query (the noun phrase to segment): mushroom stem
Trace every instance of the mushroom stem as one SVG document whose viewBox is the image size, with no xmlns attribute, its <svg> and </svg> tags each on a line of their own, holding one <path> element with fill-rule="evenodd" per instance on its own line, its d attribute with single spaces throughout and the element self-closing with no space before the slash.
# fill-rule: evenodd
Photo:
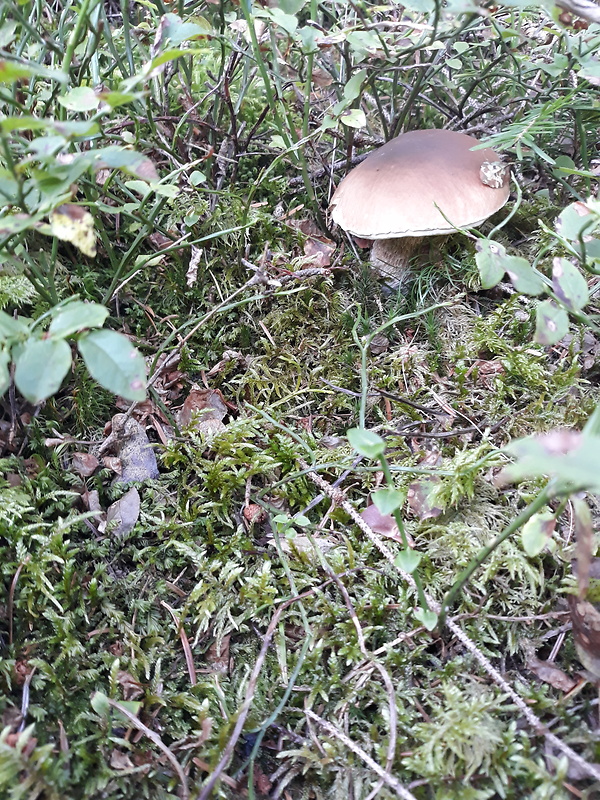
<svg viewBox="0 0 600 800">
<path fill-rule="evenodd" d="M 423 242 L 423 237 L 400 237 L 402 238 L 380 239 L 375 240 L 372 247 L 370 261 L 372 267 L 379 276 L 385 279 L 387 283 L 395 288 L 401 287 L 410 276 L 410 261 L 419 251 Z"/>
</svg>

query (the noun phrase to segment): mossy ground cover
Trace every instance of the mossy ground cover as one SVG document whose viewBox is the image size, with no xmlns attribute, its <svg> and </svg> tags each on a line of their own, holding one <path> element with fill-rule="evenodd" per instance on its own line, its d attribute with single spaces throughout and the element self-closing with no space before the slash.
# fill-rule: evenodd
<svg viewBox="0 0 600 800">
<path fill-rule="evenodd" d="M 438 602 L 481 548 L 513 521 L 543 484 L 533 478 L 516 487 L 496 480 L 510 439 L 558 428 L 582 428 L 600 398 L 585 324 L 551 347 L 534 344 L 536 302 L 508 286 L 482 291 L 472 241 L 457 236 L 434 267 L 427 264 L 400 296 L 383 288 L 351 245 L 339 235 L 331 263 L 323 267 L 304 249 L 330 188 L 317 159 L 338 143 L 327 127 L 319 140 L 297 96 L 307 77 L 269 58 L 269 88 L 242 32 L 236 39 L 229 28 L 238 7 L 221 4 L 182 14 L 190 23 L 212 26 L 203 61 L 181 59 L 175 76 L 157 74 L 136 115 L 125 112 L 104 129 L 110 141 L 134 129 L 127 142 L 148 155 L 163 173 L 185 174 L 181 192 L 140 198 L 122 175 L 114 172 L 107 184 L 82 176 L 81 193 L 97 206 L 98 256 L 93 260 L 55 239 L 47 294 L 34 291 L 23 275 L 0 274 L 0 300 L 35 317 L 70 292 L 110 306 L 112 326 L 127 331 L 152 364 L 157 352 L 179 350 L 177 393 L 150 393 L 151 412 L 170 423 L 193 384 L 219 390 L 228 407 L 223 430 L 208 438 L 192 426 L 163 441 L 149 424 L 161 475 L 140 485 L 141 509 L 134 528 L 120 537 L 98 528 L 82 497 L 95 490 L 103 510 L 130 489 L 115 483 L 108 467 L 85 479 L 73 468 L 73 451 L 97 452 L 116 403 L 80 366 L 42 409 L 32 409 L 12 393 L 5 396 L 5 451 L 0 462 L 0 568 L 2 575 L 0 647 L 0 792 L 9 799 L 198 798 L 225 753 L 242 711 L 246 721 L 212 795 L 225 798 L 390 798 L 402 795 L 364 760 L 367 755 L 419 800 L 597 797 L 598 785 L 528 725 L 512 700 L 448 628 L 429 632 L 415 620 L 416 594 L 339 503 L 319 491 L 304 464 L 339 489 L 358 512 L 383 481 L 376 462 L 357 458 L 344 434 L 357 424 L 366 379 L 366 426 L 384 436 L 395 487 L 407 497 L 402 512 L 427 592 Z M 591 683 L 569 696 L 529 669 L 531 651 L 547 660 L 568 619 L 565 587 L 572 584 L 572 519 L 566 509 L 553 544 L 531 558 L 515 534 L 481 565 L 450 611 L 466 634 L 551 730 L 592 764 L 599 761 L 596 689 Z M 552 256 L 565 254 L 551 235 L 558 212 L 587 181 L 547 175 L 524 185 L 522 206 L 497 237 L 548 275 Z M 110 82 L 113 67 L 124 77 L 140 67 L 161 15 L 138 8 L 132 20 L 125 5 L 103 10 L 104 34 L 93 17 L 78 52 L 80 81 L 88 66 Z M 430 15 L 444 41 L 476 44 L 483 31 L 495 40 L 506 92 L 524 102 L 514 48 L 522 40 L 536 59 L 542 46 L 529 29 L 533 14 L 506 12 L 490 35 L 487 19 L 444 23 Z M 465 55 L 462 74 L 431 71 L 431 91 L 415 76 L 412 107 L 395 111 L 418 124 L 444 124 L 438 108 L 457 92 L 486 96 Z M 346 58 L 374 70 L 363 101 L 374 136 L 391 122 L 378 112 L 377 70 L 392 62 L 371 43 L 368 21 L 359 12 L 345 30 Z M 546 20 L 555 37 L 540 103 L 554 92 L 565 97 L 560 56 L 574 34 Z M 8 256 L 42 264 L 45 240 L 33 229 Z M 52 30 L 59 40 L 75 8 L 62 4 L 57 28 L 25 4 L 38 32 Z M 582 669 L 569 636 L 556 653 L 556 665 L 570 676 Z M 279 137 L 307 124 L 313 138 L 281 155 Z M 190 251 L 182 231 L 203 242 L 196 277 L 189 280 Z M 340 59 L 324 48 L 323 64 L 343 93 Z M 585 107 L 573 110 L 573 130 L 594 137 Z M 386 328 L 369 351 L 364 373 L 359 343 L 377 328 Z M 146 238 L 158 230 L 173 250 L 157 257 Z M 285 87 L 275 128 L 268 92 Z M 11 5 L 4 18 L 21 31 L 23 6 Z M 319 19 L 331 27 L 342 11 L 332 3 Z M 202 119 L 191 110 L 187 91 L 202 97 Z M 93 38 L 108 35 L 116 66 Z M 570 112 L 566 101 L 554 111 L 555 126 Z M 541 126 L 535 143 L 550 148 L 548 131 Z M 315 116 L 328 104 L 315 86 Z M 19 111 L 42 102 L 15 98 Z M 252 276 L 251 265 L 265 277 L 242 290 Z M 311 191 L 297 177 L 312 170 Z M 385 543 L 395 556 L 402 544 L 391 538 Z M 522 169 L 539 164 L 535 149 Z M 284 50 L 282 32 L 270 44 Z"/>
</svg>

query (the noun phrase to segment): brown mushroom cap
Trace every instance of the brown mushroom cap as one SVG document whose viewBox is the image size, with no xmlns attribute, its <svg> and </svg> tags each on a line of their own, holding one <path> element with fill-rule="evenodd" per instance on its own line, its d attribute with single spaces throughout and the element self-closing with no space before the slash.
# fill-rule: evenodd
<svg viewBox="0 0 600 800">
<path fill-rule="evenodd" d="M 471 150 L 479 141 L 473 137 L 454 131 L 431 129 L 410 132 L 400 135 L 372 153 L 343 179 L 333 196 L 331 203 L 331 218 L 346 231 L 361 238 L 378 239 L 427 236 L 450 233 L 457 228 L 477 226 L 503 206 L 509 197 L 508 169 L 500 179 L 498 189 L 482 182 L 480 171 L 485 162 L 497 163 L 501 160 L 492 149 Z"/>
</svg>

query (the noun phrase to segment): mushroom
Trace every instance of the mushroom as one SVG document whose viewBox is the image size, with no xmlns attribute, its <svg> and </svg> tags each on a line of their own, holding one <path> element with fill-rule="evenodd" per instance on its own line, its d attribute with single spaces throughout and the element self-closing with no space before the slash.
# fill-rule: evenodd
<svg viewBox="0 0 600 800">
<path fill-rule="evenodd" d="M 332 220 L 353 236 L 374 241 L 371 254 L 371 264 L 380 275 L 398 286 L 405 280 L 410 259 L 419 249 L 424 237 L 453 233 L 456 229 L 478 226 L 507 202 L 509 194 L 508 169 L 492 149 L 471 150 L 479 141 L 463 133 L 447 130 L 431 129 L 403 133 L 372 153 L 342 180 L 332 198 L 330 208 Z"/>
</svg>

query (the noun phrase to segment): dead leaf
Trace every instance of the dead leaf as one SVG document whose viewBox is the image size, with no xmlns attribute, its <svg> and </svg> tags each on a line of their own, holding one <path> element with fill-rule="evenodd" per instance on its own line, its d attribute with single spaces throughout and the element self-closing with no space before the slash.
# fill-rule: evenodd
<svg viewBox="0 0 600 800">
<path fill-rule="evenodd" d="M 20 750 L 20 757 L 27 760 L 37 746 L 37 738 L 31 736 L 27 741 L 26 745 Z M 21 736 L 21 733 L 10 733 L 6 736 L 5 743 L 8 747 L 16 748 Z"/>
<path fill-rule="evenodd" d="M 219 641 L 215 641 L 208 649 L 205 656 L 206 663 L 211 667 L 210 671 L 221 674 L 228 674 L 230 665 L 230 635 L 226 635 Z"/>
<path fill-rule="evenodd" d="M 440 482 L 439 478 L 435 476 L 431 476 L 414 482 L 409 485 L 407 497 L 409 507 L 417 517 L 421 520 L 438 517 L 443 513 L 443 509 L 434 505 L 432 501 L 437 486 Z"/>
<path fill-rule="evenodd" d="M 312 74 L 313 83 L 320 88 L 324 88 L 331 85 L 333 81 L 331 74 L 328 71 L 314 66 Z"/>
<path fill-rule="evenodd" d="M 577 685 L 578 681 L 572 678 L 551 662 L 540 660 L 534 655 L 530 655 L 527 660 L 526 664 L 527 668 L 531 671 L 541 680 L 556 689 L 565 693 L 569 692 Z"/>
<path fill-rule="evenodd" d="M 576 538 L 577 567 L 576 572 L 578 587 L 578 595 L 581 600 L 585 599 L 589 587 L 590 571 L 593 553 L 595 547 L 593 526 L 590 509 L 582 495 L 576 495 L 571 498 L 574 515 Z"/>
<path fill-rule="evenodd" d="M 361 512 L 360 516 L 364 521 L 374 532 L 402 543 L 402 539 L 397 525 L 393 516 L 382 514 L 376 506 L 373 504 L 368 506 Z"/>
<path fill-rule="evenodd" d="M 136 420 L 124 414 L 117 414 L 112 418 L 110 434 L 100 447 L 100 454 L 113 451 L 121 463 L 121 474 L 115 479 L 115 483 L 125 483 L 157 478 L 159 473 L 155 454 L 144 429 Z"/>
<path fill-rule="evenodd" d="M 84 506 L 90 511 L 94 511 L 100 513 L 102 512 L 102 509 L 99 498 L 99 494 L 97 490 L 93 490 L 89 491 L 86 489 L 81 495 Z"/>
<path fill-rule="evenodd" d="M 266 511 L 260 506 L 256 504 L 249 504 L 243 508 L 243 517 L 249 525 L 259 524 L 265 521 L 267 517 Z"/>
<path fill-rule="evenodd" d="M 123 692 L 123 699 L 128 701 L 137 699 L 143 695 L 144 691 L 141 684 L 128 672 L 121 670 L 117 674 L 117 682 L 121 685 Z"/>
<path fill-rule="evenodd" d="M 122 466 L 121 461 L 118 457 L 112 456 L 103 457 L 102 462 L 105 467 L 113 471 L 116 475 L 120 476 L 122 473 Z"/>
<path fill-rule="evenodd" d="M 140 511 L 140 496 L 138 490 L 133 486 L 126 494 L 110 506 L 107 511 L 105 529 L 111 525 L 109 532 L 114 537 L 122 537 L 129 533 L 134 527 L 139 517 Z"/>
<path fill-rule="evenodd" d="M 178 422 L 181 427 L 189 427 L 210 438 L 225 429 L 225 425 L 222 421 L 228 411 L 226 404 L 220 391 L 216 390 L 204 389 L 194 385 L 185 401 L 178 415 Z"/>
<path fill-rule="evenodd" d="M 374 355 L 378 355 L 384 353 L 388 350 L 389 346 L 389 340 L 384 334 L 378 334 L 373 337 L 369 346 L 370 352 Z"/>
<path fill-rule="evenodd" d="M 305 243 L 304 248 L 304 252 L 306 256 L 310 257 L 314 266 L 321 268 L 328 267 L 331 263 L 331 258 L 337 247 L 334 242 L 323 237 L 310 237 Z"/>
<path fill-rule="evenodd" d="M 75 245 L 83 254 L 93 258 L 96 254 L 96 236 L 94 228 L 94 220 L 90 212 L 80 206 L 73 204 L 63 204 L 50 214 L 50 226 L 52 234 L 63 241 L 68 241 Z"/>
<path fill-rule="evenodd" d="M 82 477 L 89 477 L 99 468 L 99 460 L 94 456 L 88 453 L 80 452 L 76 452 L 72 454 L 71 465 L 73 470 Z"/>
<path fill-rule="evenodd" d="M 133 769 L 134 765 L 127 753 L 116 749 L 111 752 L 110 763 L 111 768 L 118 770 L 126 770 Z"/>
<path fill-rule="evenodd" d="M 597 678 L 600 678 L 600 613 L 588 600 L 581 600 L 573 595 L 568 595 L 568 601 L 573 629 L 573 635 L 579 659 L 585 668 Z"/>
<path fill-rule="evenodd" d="M 215 364 L 207 374 L 207 377 L 211 377 L 223 371 L 226 365 L 233 361 L 237 362 L 239 366 L 246 370 L 249 367 L 252 360 L 251 356 L 245 356 L 240 352 L 232 350 L 227 350 L 223 352 L 222 359 L 216 364 Z"/>
<path fill-rule="evenodd" d="M 188 287 L 194 286 L 197 280 L 197 273 L 203 251 L 203 248 L 193 245 L 191 247 L 191 256 L 186 275 L 186 283 Z"/>
<path fill-rule="evenodd" d="M 254 784 L 257 791 L 258 792 L 263 795 L 268 795 L 272 787 L 272 782 L 266 774 L 262 770 L 259 764 L 256 762 L 254 769 Z"/>
<path fill-rule="evenodd" d="M 174 240 L 171 238 L 159 232 L 154 232 L 148 236 L 148 239 L 156 251 L 160 252 L 170 247 L 174 244 Z"/>
</svg>

